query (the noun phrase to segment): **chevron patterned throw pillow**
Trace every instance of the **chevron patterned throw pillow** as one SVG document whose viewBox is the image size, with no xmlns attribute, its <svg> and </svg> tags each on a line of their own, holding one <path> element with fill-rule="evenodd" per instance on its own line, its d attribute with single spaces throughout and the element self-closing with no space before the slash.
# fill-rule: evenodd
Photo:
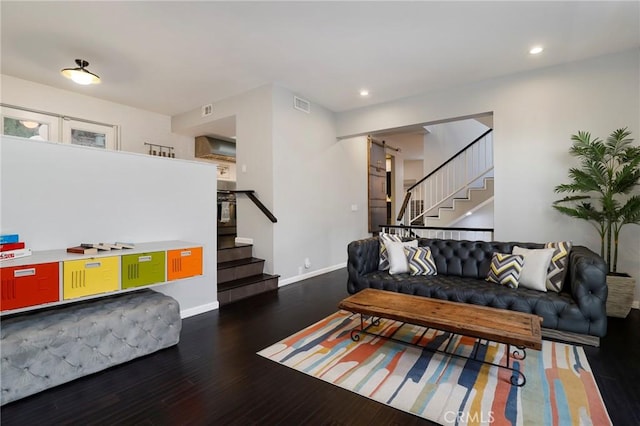
<svg viewBox="0 0 640 426">
<path fill-rule="evenodd" d="M 392 242 L 400 242 L 402 241 L 400 237 L 396 235 L 392 234 L 381 233 L 379 236 L 379 270 L 389 270 L 390 267 L 388 251 L 385 242 L 391 241 Z"/>
<path fill-rule="evenodd" d="M 520 255 L 497 253 L 493 253 L 489 272 L 486 281 L 493 282 L 498 284 L 505 285 L 511 288 L 517 288 L 520 276 L 524 263 L 524 257 Z"/>
<path fill-rule="evenodd" d="M 430 248 L 426 247 L 405 247 L 404 251 L 407 257 L 408 262 L 411 275 L 437 275 L 437 271 L 434 259 L 433 259 Z"/>
<path fill-rule="evenodd" d="M 551 291 L 560 292 L 562 289 L 564 279 L 566 275 L 569 256 L 573 243 L 565 241 L 566 242 L 550 242 L 545 245 L 545 248 L 555 248 L 547 273 L 546 288 Z"/>
</svg>

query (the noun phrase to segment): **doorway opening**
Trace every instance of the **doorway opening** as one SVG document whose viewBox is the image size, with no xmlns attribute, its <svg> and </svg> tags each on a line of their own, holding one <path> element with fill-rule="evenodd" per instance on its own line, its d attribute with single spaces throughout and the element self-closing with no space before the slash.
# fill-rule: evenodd
<svg viewBox="0 0 640 426">
<path fill-rule="evenodd" d="M 410 189 L 448 163 L 478 137 L 487 131 L 493 129 L 493 112 L 487 112 L 469 116 L 448 119 L 374 132 L 369 135 L 370 146 L 369 155 L 369 231 L 373 233 L 380 232 L 379 224 L 398 225 L 408 225 L 406 217 L 400 216 L 404 199 Z M 432 211 L 423 214 L 413 225 L 430 226 L 493 228 L 493 170 L 479 179 L 456 188 L 446 201 L 435 206 Z M 383 150 L 385 166 L 384 193 L 385 216 L 376 214 L 380 197 L 376 196 L 378 189 L 375 185 L 380 185 L 373 176 L 378 160 L 372 150 Z M 417 211 L 430 204 L 423 197 L 429 197 L 427 189 L 420 194 L 414 194 L 406 209 L 411 211 L 410 217 L 421 216 Z M 442 187 L 449 185 L 446 180 L 465 173 L 460 165 L 436 180 L 434 191 L 442 191 Z M 440 215 L 439 210 L 453 209 L 455 204 L 468 206 L 466 210 L 456 217 L 449 215 L 445 218 L 432 219 Z M 467 192 L 469 188 L 479 185 L 487 186 L 486 179 L 490 179 L 491 193 L 481 200 L 477 195 L 478 191 Z M 478 198 L 477 205 L 458 202 L 466 198 Z M 492 146 L 488 151 L 483 147 L 484 152 L 493 159 Z"/>
</svg>

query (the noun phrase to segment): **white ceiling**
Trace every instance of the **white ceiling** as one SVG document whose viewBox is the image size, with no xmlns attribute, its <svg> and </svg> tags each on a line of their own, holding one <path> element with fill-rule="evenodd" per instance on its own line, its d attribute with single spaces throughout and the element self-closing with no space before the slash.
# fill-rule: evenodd
<svg viewBox="0 0 640 426">
<path fill-rule="evenodd" d="M 640 46 L 640 2 L 246 2 L 131 1 L 127 2 L 49 2 L 1 1 L 1 73 L 168 115 L 179 114 L 269 83 L 280 84 L 306 98 L 337 112 L 417 94 Z M 90 61 L 89 70 L 100 75 L 103 83 L 96 86 L 78 86 L 58 74 L 61 68 L 74 66 L 76 57 Z M 537 43 L 547 48 L 541 56 L 530 56 L 527 50 Z M 358 93 L 361 88 L 368 88 L 372 95 L 362 99 Z"/>
</svg>

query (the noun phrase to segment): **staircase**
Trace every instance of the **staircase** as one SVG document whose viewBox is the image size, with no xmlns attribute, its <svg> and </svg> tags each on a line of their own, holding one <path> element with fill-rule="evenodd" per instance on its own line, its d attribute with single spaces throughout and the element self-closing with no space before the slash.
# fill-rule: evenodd
<svg viewBox="0 0 640 426">
<path fill-rule="evenodd" d="M 466 191 L 466 197 L 453 197 L 451 206 L 444 206 L 436 208 L 438 215 L 425 216 L 424 226 L 444 228 L 451 226 L 473 212 L 493 201 L 494 191 L 494 177 L 485 177 L 481 182 L 483 186 L 477 187 L 468 187 Z"/>
<path fill-rule="evenodd" d="M 494 188 L 493 171 L 493 151 L 492 128 L 484 133 L 454 155 L 433 171 L 408 189 L 399 215 L 397 220 L 408 226 L 421 226 L 437 228 L 448 228 L 468 214 L 493 201 Z"/>
<path fill-rule="evenodd" d="M 258 294 L 277 289 L 279 275 L 264 274 L 264 260 L 253 257 L 253 246 L 249 244 L 236 244 L 228 247 L 219 247 L 217 253 L 217 287 L 218 301 L 221 306 Z"/>
</svg>

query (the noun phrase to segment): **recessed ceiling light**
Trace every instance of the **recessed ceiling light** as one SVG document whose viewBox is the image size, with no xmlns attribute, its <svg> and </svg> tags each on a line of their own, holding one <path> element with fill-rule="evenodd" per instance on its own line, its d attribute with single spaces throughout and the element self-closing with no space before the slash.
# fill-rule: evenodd
<svg viewBox="0 0 640 426">
<path fill-rule="evenodd" d="M 365 97 L 369 95 L 369 91 L 365 89 L 361 90 L 360 91 L 360 96 L 361 96 Z"/>
<path fill-rule="evenodd" d="M 529 52 L 530 54 L 535 55 L 540 53 L 544 50 L 543 47 L 539 46 L 534 46 L 536 47 L 531 48 Z"/>
</svg>

